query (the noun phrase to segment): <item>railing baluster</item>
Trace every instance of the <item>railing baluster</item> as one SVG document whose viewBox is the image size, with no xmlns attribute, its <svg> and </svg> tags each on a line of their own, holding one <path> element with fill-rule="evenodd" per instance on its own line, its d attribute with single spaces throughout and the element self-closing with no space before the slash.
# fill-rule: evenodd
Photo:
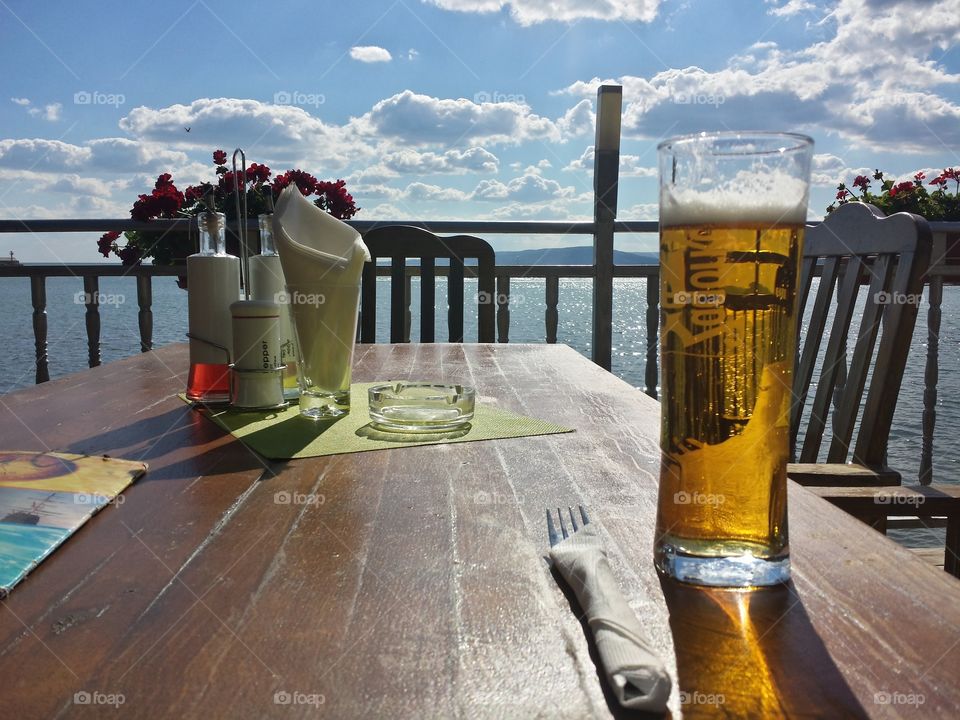
<svg viewBox="0 0 960 720">
<path fill-rule="evenodd" d="M 100 326 L 99 303 L 99 277 L 92 275 L 85 275 L 83 279 L 84 293 L 84 300 L 86 307 L 85 321 L 88 345 L 88 366 L 92 368 L 101 365 L 100 350 Z"/>
<path fill-rule="evenodd" d="M 647 304 L 646 315 L 646 354 L 645 377 L 645 392 L 654 399 L 658 398 L 657 388 L 658 384 L 658 349 L 659 307 L 659 274 L 652 274 L 646 277 L 646 300 Z"/>
<path fill-rule="evenodd" d="M 47 326 L 45 277 L 40 275 L 30 275 L 31 299 L 33 310 L 33 325 L 35 341 L 35 359 L 36 367 L 35 382 L 39 384 L 49 380 L 47 345 Z"/>
<path fill-rule="evenodd" d="M 509 343 L 509 338 L 510 310 L 509 306 L 510 296 L 510 277 L 506 275 L 496 275 L 497 307 L 497 318 L 498 340 L 501 343 Z M 493 298 L 488 300 L 492 302 Z M 481 297 L 481 301 L 485 300 Z"/>
<path fill-rule="evenodd" d="M 559 316 L 558 312 L 559 292 L 559 276 L 554 274 L 546 276 L 546 310 L 545 314 L 546 336 L 546 342 L 552 344 L 557 343 L 557 335 Z"/>
<path fill-rule="evenodd" d="M 411 313 L 412 283 L 412 274 L 407 267 L 404 284 L 404 305 L 405 309 L 404 313 L 405 317 L 404 324 L 404 342 L 409 343 L 411 339 L 412 311 Z"/>
<path fill-rule="evenodd" d="M 150 275 L 138 274 L 137 279 L 138 320 L 141 348 L 141 352 L 149 352 L 152 348 L 153 317 L 152 312 L 152 279 Z"/>
<path fill-rule="evenodd" d="M 929 303 L 927 323 L 928 344 L 924 378 L 922 429 L 922 439 L 919 478 L 920 483 L 926 485 L 932 482 L 932 468 L 933 436 L 936 417 L 936 411 L 939 353 L 939 338 L 941 323 L 941 312 L 943 281 L 943 275 L 929 275 Z"/>
</svg>

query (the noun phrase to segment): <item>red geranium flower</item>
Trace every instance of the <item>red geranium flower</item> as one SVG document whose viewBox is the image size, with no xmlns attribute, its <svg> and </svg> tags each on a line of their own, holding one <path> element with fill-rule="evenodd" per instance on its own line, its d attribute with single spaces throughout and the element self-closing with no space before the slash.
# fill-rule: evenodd
<svg viewBox="0 0 960 720">
<path fill-rule="evenodd" d="M 227 158 L 226 152 L 222 150 L 218 149 L 213 152 L 213 160 L 216 165 L 225 165 Z"/>
<path fill-rule="evenodd" d="M 888 193 L 890 197 L 894 197 L 900 194 L 904 194 L 908 193 L 914 189 L 913 183 L 909 182 L 902 182 L 898 184 L 891 187 Z"/>
<path fill-rule="evenodd" d="M 257 182 L 261 183 L 266 182 L 269 180 L 271 173 L 270 168 L 262 164 L 252 163 L 246 170 L 246 178 L 248 182 Z"/>
<path fill-rule="evenodd" d="M 321 181 L 316 183 L 315 191 L 319 198 L 315 201 L 316 205 L 338 219 L 345 220 L 354 216 L 358 210 L 352 197 L 346 190 L 345 180 L 339 179 L 335 182 Z"/>
<path fill-rule="evenodd" d="M 138 262 L 142 259 L 142 254 L 139 248 L 129 245 L 117 251 L 120 257 L 123 265 L 127 266 L 136 264 Z"/>
<path fill-rule="evenodd" d="M 282 190 L 292 183 L 296 184 L 304 196 L 308 196 L 314 192 L 318 182 L 315 177 L 301 170 L 291 170 L 275 177 L 272 185 L 272 189 L 274 196 L 278 196 Z"/>
<path fill-rule="evenodd" d="M 104 233 L 98 241 L 98 251 L 107 259 L 113 249 L 115 241 L 120 237 L 121 233 L 117 231 L 111 231 Z"/>
<path fill-rule="evenodd" d="M 867 177 L 862 175 L 858 175 L 854 180 L 852 184 L 855 188 L 859 187 L 865 189 L 870 185 L 870 181 Z"/>
</svg>

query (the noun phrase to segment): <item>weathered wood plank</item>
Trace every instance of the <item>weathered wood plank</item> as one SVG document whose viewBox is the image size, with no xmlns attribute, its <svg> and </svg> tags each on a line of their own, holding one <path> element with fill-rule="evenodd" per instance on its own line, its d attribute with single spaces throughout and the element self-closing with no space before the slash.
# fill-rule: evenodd
<svg viewBox="0 0 960 720">
<path fill-rule="evenodd" d="M 74 692 L 122 693 L 124 714 L 139 717 L 314 717 L 319 712 L 329 717 L 620 717 L 606 692 L 577 612 L 545 566 L 544 508 L 580 502 L 592 509 L 616 576 L 677 682 L 670 711 L 687 716 L 907 716 L 917 708 L 878 704 L 877 693 L 921 693 L 928 716 L 949 715 L 960 703 L 953 670 L 960 661 L 960 584 L 799 486 L 790 484 L 790 525 L 795 580 L 787 587 L 749 594 L 686 588 L 658 578 L 652 564 L 659 453 L 659 407 L 649 398 L 561 345 L 358 345 L 355 380 L 423 376 L 473 383 L 483 402 L 576 427 L 574 434 L 343 455 L 265 466 L 177 399 L 188 363 L 185 346 L 169 347 L 6 396 L 0 422 L 4 437 L 27 449 L 37 445 L 145 459 L 152 465 L 147 476 L 124 493 L 125 503 L 94 518 L 11 594 L 0 613 L 0 712 L 12 717 L 95 716 L 105 709 L 73 705 Z M 63 400 L 78 414 L 63 422 Z M 124 392 L 103 393 L 106 383 Z"/>
</svg>

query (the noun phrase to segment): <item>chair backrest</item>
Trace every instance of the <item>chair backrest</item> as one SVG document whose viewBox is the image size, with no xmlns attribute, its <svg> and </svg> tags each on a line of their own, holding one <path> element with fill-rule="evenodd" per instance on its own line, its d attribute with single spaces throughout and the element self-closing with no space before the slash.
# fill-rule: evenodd
<svg viewBox="0 0 960 720">
<path fill-rule="evenodd" d="M 406 258 L 419 258 L 421 295 L 420 312 L 420 342 L 435 342 L 435 289 L 436 259 L 445 257 L 449 262 L 448 289 L 448 337 L 450 342 L 463 342 L 464 328 L 464 259 L 477 259 L 477 266 L 469 266 L 478 276 L 478 341 L 494 343 L 495 313 L 495 255 L 492 247 L 483 239 L 466 235 L 440 237 L 426 230 L 414 226 L 395 225 L 377 227 L 364 234 L 363 238 L 370 252 L 372 262 L 366 264 L 363 271 L 361 289 L 360 342 L 376 342 L 376 259 L 383 257 L 391 259 L 390 342 L 404 342 L 407 304 L 405 296 Z"/>
<path fill-rule="evenodd" d="M 791 410 L 791 445 L 795 459 L 802 463 L 819 462 L 824 431 L 830 419 L 831 437 L 826 462 L 835 463 L 855 462 L 873 468 L 886 467 L 887 443 L 930 259 L 931 235 L 924 218 L 903 212 L 887 217 L 876 207 L 854 201 L 840 206 L 819 225 L 806 228 L 799 292 L 800 320 L 809 301 L 813 303 L 809 311 L 809 323 L 802 337 L 793 380 L 794 403 Z M 859 326 L 851 333 L 859 296 L 862 309 Z M 812 403 L 808 403 L 814 371 L 818 373 Z M 796 447 L 802 419 L 807 418 L 800 447 Z M 815 294 L 811 297 L 814 275 L 820 274 Z M 853 345 L 848 368 L 848 339 Z M 860 296 L 863 286 L 868 290 L 865 299 Z M 823 339 L 827 349 L 820 353 Z"/>
</svg>

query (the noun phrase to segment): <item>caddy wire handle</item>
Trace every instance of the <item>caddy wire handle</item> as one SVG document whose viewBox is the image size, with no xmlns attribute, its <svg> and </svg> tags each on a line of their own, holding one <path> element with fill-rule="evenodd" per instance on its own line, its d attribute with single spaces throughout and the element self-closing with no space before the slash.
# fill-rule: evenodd
<svg viewBox="0 0 960 720">
<path fill-rule="evenodd" d="M 246 226 L 247 210 L 246 177 L 246 165 L 245 154 L 241 148 L 236 148 L 232 157 L 232 164 L 234 187 L 234 195 L 237 223 L 236 227 L 241 249 L 241 265 L 243 276 L 244 300 L 250 300 L 249 249 L 247 243 L 247 230 Z M 241 174 L 237 173 L 237 159 L 238 153 L 241 159 Z"/>
</svg>

